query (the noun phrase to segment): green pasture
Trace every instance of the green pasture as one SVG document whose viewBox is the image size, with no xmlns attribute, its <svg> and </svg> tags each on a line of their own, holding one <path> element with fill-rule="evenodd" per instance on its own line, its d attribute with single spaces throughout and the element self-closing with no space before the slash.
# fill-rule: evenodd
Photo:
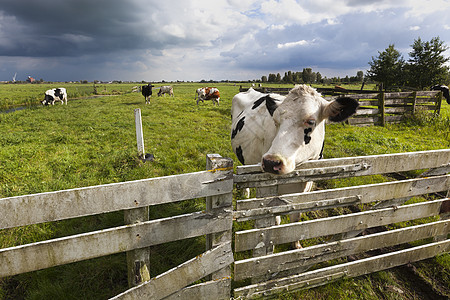
<svg viewBox="0 0 450 300">
<path fill-rule="evenodd" d="M 173 83 L 175 96 L 156 97 L 156 87 L 150 105 L 146 105 L 142 94 L 130 92 L 135 84 L 97 85 L 97 93 L 105 96 L 92 98 L 94 93 L 93 84 L 0 84 L 0 108 L 4 109 L 19 106 L 30 107 L 10 113 L 0 113 L 0 198 L 132 180 L 205 170 L 205 156 L 209 153 L 217 153 L 225 157 L 230 157 L 239 164 L 230 147 L 231 99 L 239 91 L 239 84 L 228 83 L 212 84 L 221 90 L 220 106 L 214 106 L 210 100 L 197 106 L 194 98 L 196 88 L 211 84 L 189 83 Z M 105 299 L 127 289 L 127 276 L 125 253 L 0 279 L 0 299 Z M 340 124 L 327 125 L 324 158 L 380 154 L 450 148 L 450 106 L 444 100 L 439 118 L 418 115 L 401 124 L 382 127 L 356 127 Z M 119 212 L 45 224 L 34 225 L 0 231 L 0 249 L 32 242 L 116 226 L 123 225 L 123 213 Z M 381 292 L 389 299 L 404 299 L 388 287 L 401 285 L 394 279 L 390 270 L 363 277 L 339 282 L 293 295 L 282 295 L 279 299 L 378 299 Z M 151 248 L 151 272 L 153 276 L 204 252 L 204 239 L 193 239 Z M 134 111 L 137 107 L 141 109 L 145 147 L 145 152 L 155 155 L 155 161 L 145 163 L 138 159 L 134 122 Z M 198 200 L 176 205 L 166 205 L 151 211 L 151 218 L 204 209 L 204 201 Z M 419 265 L 425 274 L 444 274 L 440 280 L 449 285 L 449 255 L 443 255 Z M 47 88 L 66 87 L 69 96 L 68 105 L 37 106 Z M 349 180 L 320 182 L 321 188 L 326 188 L 382 181 L 381 176 Z"/>
</svg>

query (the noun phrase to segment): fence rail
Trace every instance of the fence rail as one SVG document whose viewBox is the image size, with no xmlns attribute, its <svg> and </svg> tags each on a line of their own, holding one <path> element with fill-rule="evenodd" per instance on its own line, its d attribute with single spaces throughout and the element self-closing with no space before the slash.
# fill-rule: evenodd
<svg viewBox="0 0 450 300">
<path fill-rule="evenodd" d="M 233 290 L 235 298 L 246 298 L 272 296 L 276 293 L 314 287 L 342 278 L 358 276 L 435 256 L 450 251 L 449 228 L 450 201 L 447 194 L 450 189 L 450 149 L 307 161 L 290 174 L 279 176 L 261 173 L 259 165 L 237 167 L 234 175 L 232 161 L 216 155 L 207 155 L 207 171 L 156 178 L 0 199 L 0 211 L 9 211 L 0 218 L 0 229 L 9 228 L 122 210 L 129 216 L 122 226 L 12 247 L 0 249 L 0 278 L 122 252 L 127 252 L 131 288 L 113 299 L 133 299 L 145 297 L 155 299 L 178 299 L 182 298 L 209 299 L 229 299 Z M 198 236 L 206 236 L 206 252 L 151 279 L 146 249 L 151 246 Z M 380 174 L 390 174 L 395 172 L 423 173 L 416 177 L 379 183 L 300 193 L 280 194 L 282 185 L 312 181 Z M 145 219 L 146 208 L 160 204 L 177 202 L 197 198 L 205 199 L 205 210 L 153 220 Z M 300 222 L 275 225 L 275 217 L 294 213 L 323 212 L 333 208 L 352 208 L 348 214 L 321 217 Z M 237 189 L 256 188 L 256 198 L 237 200 L 233 211 L 233 187 Z M 231 248 L 233 220 L 237 222 L 254 221 L 255 228 L 237 231 L 234 235 L 234 249 Z M 233 254 L 251 250 L 253 256 L 234 261 L 234 291 L 231 286 Z M 297 241 L 308 241 L 308 246 L 301 249 L 289 250 L 280 245 Z M 421 202 L 403 204 L 412 197 L 422 197 Z M 339 264 L 329 267 L 319 265 L 332 260 Z M 367 251 L 379 250 L 380 255 L 370 256 Z M 347 256 L 356 256 L 356 261 L 346 261 Z M 273 253 L 273 247 L 281 247 L 279 253 Z M 201 279 L 207 282 L 192 284 Z M 317 270 L 308 271 L 313 265 Z"/>
<path fill-rule="evenodd" d="M 253 256 L 235 262 L 234 277 L 238 287 L 234 291 L 234 297 L 248 298 L 269 297 L 276 293 L 285 292 L 322 285 L 338 279 L 363 275 L 431 257 L 450 250 L 450 242 L 447 238 L 450 231 L 450 201 L 448 193 L 450 189 L 450 149 L 442 150 L 319 160 L 304 163 L 291 174 L 276 176 L 260 172 L 258 165 L 237 167 L 234 184 L 239 188 L 251 188 L 261 189 L 256 198 L 238 200 L 233 214 L 236 222 L 256 221 L 254 228 L 235 232 L 235 253 L 252 250 Z M 278 191 L 282 185 L 318 180 L 352 177 L 414 171 L 419 173 L 425 169 L 429 170 L 414 178 L 396 180 L 392 178 L 387 182 L 308 192 L 279 195 Z M 295 213 L 315 212 L 321 212 L 320 217 L 300 222 L 276 225 L 275 217 Z M 301 240 L 308 246 L 301 249 L 287 250 L 285 245 Z M 347 208 L 348 214 L 328 216 L 326 212 L 335 208 Z M 420 246 L 408 245 L 429 238 L 435 239 Z M 403 204 L 413 197 L 422 197 L 422 202 Z M 330 267 L 320 267 L 323 263 L 332 261 L 337 265 Z M 383 254 L 378 255 L 366 254 L 375 250 Z M 252 284 L 244 284 L 244 279 L 251 279 Z M 357 260 L 347 262 L 348 255 Z M 279 247 L 275 254 L 274 247 Z M 313 266 L 316 270 L 308 271 Z"/>
<path fill-rule="evenodd" d="M 402 121 L 405 116 L 413 114 L 420 111 L 422 113 L 432 113 L 432 115 L 439 115 L 442 101 L 442 91 L 425 91 L 403 92 L 390 92 L 392 93 L 370 91 L 325 89 L 318 88 L 316 89 L 324 95 L 328 95 L 327 99 L 331 99 L 330 95 L 335 96 L 346 96 L 358 100 L 360 106 L 357 111 L 348 121 L 349 125 L 364 126 L 378 125 L 383 126 L 387 123 L 398 123 Z M 255 88 L 255 90 L 265 93 L 270 93 L 287 94 L 291 88 L 275 88 L 264 87 L 260 88 Z M 249 89 L 240 87 L 240 91 L 243 92 Z"/>
</svg>

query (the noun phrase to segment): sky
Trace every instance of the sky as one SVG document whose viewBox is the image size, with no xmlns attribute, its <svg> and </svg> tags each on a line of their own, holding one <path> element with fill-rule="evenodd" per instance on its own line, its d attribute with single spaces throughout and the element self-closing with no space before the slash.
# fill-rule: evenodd
<svg viewBox="0 0 450 300">
<path fill-rule="evenodd" d="M 29 76 L 47 81 L 111 80 L 134 81 L 156 81 L 247 80 L 259 79 L 264 75 L 296 71 L 309 67 L 327 77 L 356 76 L 357 71 L 367 71 L 369 62 L 392 43 L 407 61 L 414 40 L 430 41 L 434 37 L 438 37 L 450 47 L 450 0 L 270 0 L 63 0 L 0 0 L 0 80 L 11 80 L 17 72 L 16 80 L 24 80 Z M 444 54 L 450 57 L 450 50 Z"/>
</svg>

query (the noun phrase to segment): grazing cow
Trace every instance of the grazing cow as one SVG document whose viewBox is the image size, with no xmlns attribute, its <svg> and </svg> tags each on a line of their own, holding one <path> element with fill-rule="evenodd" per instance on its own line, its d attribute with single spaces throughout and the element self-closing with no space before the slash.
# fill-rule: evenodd
<svg viewBox="0 0 450 300">
<path fill-rule="evenodd" d="M 203 88 L 200 88 L 196 90 L 197 98 L 197 105 L 198 105 L 200 101 L 204 102 L 204 100 L 212 100 L 213 103 L 219 105 L 220 95 L 220 93 L 218 89 L 214 87 L 207 87 Z"/>
<path fill-rule="evenodd" d="M 343 121 L 356 112 L 358 105 L 356 100 L 346 97 L 339 98 L 330 102 L 323 99 L 319 93 L 311 87 L 306 85 L 300 85 L 293 88 L 286 97 L 275 94 L 263 94 L 251 88 L 247 91 L 235 95 L 232 101 L 232 119 L 231 142 L 234 153 L 242 164 L 254 164 L 261 163 L 262 171 L 278 174 L 286 174 L 292 172 L 297 165 L 307 161 L 321 158 L 323 149 L 326 119 L 337 123 Z M 305 192 L 311 189 L 312 183 L 294 185 L 295 192 Z M 290 222 L 300 220 L 300 214 L 293 214 Z M 300 242 L 296 242 L 294 247 L 301 248 Z M 277 218 L 277 223 L 280 224 L 280 218 Z"/>
<path fill-rule="evenodd" d="M 150 99 L 152 94 L 152 90 L 153 84 L 152 86 L 150 82 L 148 85 L 144 86 L 141 87 L 141 90 L 142 94 L 145 98 L 145 102 L 146 104 L 150 104 Z"/>
<path fill-rule="evenodd" d="M 446 99 L 447 103 L 450 104 L 450 95 L 449 88 L 447 86 L 443 85 L 436 85 L 432 87 L 431 90 L 438 90 L 442 91 L 443 95 Z"/>
<path fill-rule="evenodd" d="M 161 96 L 163 94 L 169 93 L 169 95 L 173 97 L 174 95 L 173 91 L 173 87 L 171 86 L 161 86 L 159 92 L 158 91 L 158 96 Z"/>
<path fill-rule="evenodd" d="M 61 101 L 62 104 L 66 104 L 67 106 L 67 93 L 65 88 L 56 88 L 54 89 L 46 90 L 44 100 L 40 102 L 44 105 L 54 105 L 55 101 Z"/>
</svg>

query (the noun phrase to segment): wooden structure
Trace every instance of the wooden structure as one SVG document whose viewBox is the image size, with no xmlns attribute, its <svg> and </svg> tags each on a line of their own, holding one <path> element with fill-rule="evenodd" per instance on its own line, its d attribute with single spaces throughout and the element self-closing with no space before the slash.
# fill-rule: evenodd
<svg viewBox="0 0 450 300">
<path fill-rule="evenodd" d="M 204 298 L 224 299 L 230 297 L 231 272 L 230 267 L 233 261 L 231 246 L 232 212 L 233 167 L 232 160 L 222 158 L 216 155 L 208 155 L 210 170 L 193 173 L 81 188 L 0 199 L 0 211 L 5 212 L 0 219 L 0 229 L 54 221 L 121 210 L 125 210 L 127 225 L 14 247 L 0 249 L 0 278 L 122 252 L 127 252 L 130 285 L 134 287 L 114 298 L 119 299 L 159 299 L 169 296 L 175 299 L 195 299 Z M 146 248 L 155 245 L 205 235 L 210 236 L 206 252 L 171 270 L 152 278 Z M 217 200 L 209 204 L 207 210 L 162 219 L 148 220 L 148 207 L 202 197 L 206 197 L 206 201 Z M 200 284 L 189 286 L 194 282 L 210 275 L 211 280 Z"/>
<path fill-rule="evenodd" d="M 415 113 L 432 113 L 432 115 L 439 115 L 442 101 L 442 91 L 425 91 L 403 92 L 395 92 L 391 93 L 367 91 L 332 89 L 325 89 L 317 88 L 318 91 L 325 95 L 325 99 L 331 100 L 337 96 L 346 96 L 358 100 L 360 106 L 355 115 L 348 119 L 348 123 L 352 125 L 361 126 L 365 126 L 378 125 L 383 126 L 387 123 L 399 123 L 406 116 L 410 116 Z M 276 93 L 284 95 L 288 93 L 291 88 L 276 88 L 263 87 L 254 89 L 263 93 Z M 240 87 L 240 93 L 249 89 Z"/>
<path fill-rule="evenodd" d="M 122 252 L 127 252 L 130 288 L 113 299 L 229 299 L 233 292 L 235 298 L 266 297 L 277 293 L 322 285 L 337 279 L 362 275 L 435 256 L 450 251 L 448 214 L 450 210 L 447 192 L 450 188 L 450 149 L 430 151 L 309 161 L 290 174 L 278 176 L 260 172 L 260 166 L 239 166 L 233 175 L 233 162 L 216 155 L 207 155 L 207 171 L 192 173 L 0 199 L 0 211 L 7 212 L 0 219 L 0 229 L 61 220 L 122 210 L 126 212 L 124 225 L 117 227 L 13 247 L 0 249 L 0 278 Z M 158 276 L 151 277 L 148 247 L 197 236 L 206 236 L 206 252 Z M 416 169 L 428 170 L 417 177 L 361 186 L 355 186 L 297 194 L 279 195 L 280 185 L 300 182 L 390 173 L 409 172 Z M 148 209 L 155 205 L 182 201 L 196 198 L 205 198 L 205 210 L 154 220 L 148 220 Z M 351 206 L 352 213 L 275 226 L 275 217 L 297 212 L 321 211 Z M 254 221 L 255 228 L 235 232 L 235 252 L 247 251 L 248 257 L 235 262 L 234 272 L 235 290 L 231 288 L 233 253 L 231 246 L 233 219 L 238 222 Z M 239 200 L 233 212 L 232 195 L 234 188 L 256 188 L 256 198 Z M 274 247 L 298 240 L 308 241 L 304 248 L 273 253 Z M 410 198 L 420 196 L 423 201 L 401 205 Z M 376 249 L 383 253 L 375 256 L 366 253 Z M 324 267 L 320 264 L 333 260 L 335 265 Z M 357 260 L 347 261 L 347 256 L 355 256 Z M 433 238 L 420 244 L 416 241 Z M 204 283 L 192 284 L 202 278 Z M 252 284 L 244 284 L 250 277 Z M 408 222 L 399 227 L 398 222 Z"/>
<path fill-rule="evenodd" d="M 234 180 L 237 188 L 255 188 L 261 190 L 257 198 L 238 200 L 234 218 L 239 222 L 255 220 L 255 228 L 235 232 L 235 252 L 252 250 L 253 257 L 235 261 L 234 280 L 252 279 L 252 284 L 234 289 L 234 297 L 253 298 L 272 296 L 277 293 L 313 287 L 325 284 L 337 279 L 359 276 L 428 258 L 450 250 L 449 223 L 450 201 L 447 192 L 450 188 L 450 149 L 442 150 L 395 154 L 320 160 L 304 163 L 295 171 L 287 175 L 279 176 L 259 172 L 259 166 L 238 166 Z M 292 183 L 370 175 L 408 172 L 426 168 L 427 172 L 415 178 L 358 186 L 285 195 L 278 195 L 279 186 Z M 349 206 L 348 214 L 323 217 L 300 222 L 275 225 L 275 217 L 295 212 L 322 211 Z M 291 243 L 300 240 L 309 247 L 273 253 L 274 246 Z M 414 246 L 408 243 L 419 241 L 434 236 L 434 241 Z M 401 205 L 412 197 L 423 197 L 421 202 Z M 380 251 L 380 256 L 366 253 L 375 250 Z M 323 267 L 323 263 L 332 261 L 332 265 Z M 352 261 L 347 261 L 347 256 L 353 256 Z M 422 219 L 419 223 L 412 220 Z M 399 222 L 407 222 L 400 226 Z"/>
</svg>

